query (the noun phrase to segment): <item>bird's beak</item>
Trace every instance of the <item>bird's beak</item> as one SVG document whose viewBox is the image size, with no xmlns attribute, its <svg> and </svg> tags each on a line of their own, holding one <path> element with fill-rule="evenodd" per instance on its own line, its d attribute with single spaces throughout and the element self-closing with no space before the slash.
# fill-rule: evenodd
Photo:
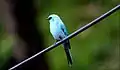
<svg viewBox="0 0 120 70">
<path fill-rule="evenodd" d="M 49 18 L 46 18 L 47 21 Z"/>
<path fill-rule="evenodd" d="M 45 18 L 48 20 L 52 19 L 52 17 L 47 17 L 49 18 Z"/>
</svg>

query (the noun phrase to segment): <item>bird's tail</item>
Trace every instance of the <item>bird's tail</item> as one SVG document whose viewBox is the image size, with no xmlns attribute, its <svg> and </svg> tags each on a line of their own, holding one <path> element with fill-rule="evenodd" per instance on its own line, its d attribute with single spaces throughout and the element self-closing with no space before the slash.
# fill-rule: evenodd
<svg viewBox="0 0 120 70">
<path fill-rule="evenodd" d="M 68 40 L 66 43 L 65 41 L 64 45 L 63 43 L 65 51 L 67 58 L 69 66 L 71 67 L 71 66 L 73 62 L 70 50 L 70 44 Z"/>
</svg>

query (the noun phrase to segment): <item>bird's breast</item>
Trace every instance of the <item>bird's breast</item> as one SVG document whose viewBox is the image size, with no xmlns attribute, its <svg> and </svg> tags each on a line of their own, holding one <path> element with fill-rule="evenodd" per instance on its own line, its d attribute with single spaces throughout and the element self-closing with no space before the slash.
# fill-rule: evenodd
<svg viewBox="0 0 120 70">
<path fill-rule="evenodd" d="M 59 36 L 64 37 L 64 35 L 61 29 L 58 25 L 52 24 L 50 24 L 50 31 L 53 36 L 56 40 L 60 40 Z"/>
</svg>

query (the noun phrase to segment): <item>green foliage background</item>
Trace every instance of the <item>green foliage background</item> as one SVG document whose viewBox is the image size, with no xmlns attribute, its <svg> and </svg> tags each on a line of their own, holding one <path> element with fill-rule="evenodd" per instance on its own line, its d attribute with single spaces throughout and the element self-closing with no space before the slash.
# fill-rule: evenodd
<svg viewBox="0 0 120 70">
<path fill-rule="evenodd" d="M 66 58 L 62 45 L 52 50 L 47 53 L 49 65 L 51 69 L 52 70 L 119 70 L 119 58 L 120 38 L 120 33 L 119 35 L 120 29 L 120 10 L 119 10 L 97 24 L 98 25 L 93 26 L 75 37 L 70 40 L 72 49 L 71 50 L 73 56 L 73 60 L 74 62 L 72 68 L 70 68 L 68 67 Z M 35 0 L 35 5 L 39 12 L 40 12 L 36 18 L 38 29 L 42 29 L 43 34 L 44 36 L 45 46 L 47 47 L 54 43 L 54 40 L 52 36 L 49 31 L 49 24 L 47 20 L 46 19 L 48 16 L 49 15 L 54 13 L 59 15 L 65 24 L 69 32 L 70 33 L 74 32 L 74 31 L 98 17 L 102 14 L 106 12 L 120 3 L 120 1 L 118 0 L 111 0 L 113 1 L 105 0 L 48 0 Z M 0 25 L 0 67 L 2 67 L 9 57 L 10 55 L 10 48 L 11 50 L 12 41 L 11 37 L 4 32 L 2 25 Z"/>
</svg>

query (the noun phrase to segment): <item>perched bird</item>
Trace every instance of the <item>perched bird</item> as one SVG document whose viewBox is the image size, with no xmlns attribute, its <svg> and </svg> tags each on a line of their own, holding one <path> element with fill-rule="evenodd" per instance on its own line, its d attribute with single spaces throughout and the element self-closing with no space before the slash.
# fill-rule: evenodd
<svg viewBox="0 0 120 70">
<path fill-rule="evenodd" d="M 50 15 L 49 15 L 48 19 L 50 24 L 50 31 L 56 41 L 59 41 L 68 36 L 68 33 L 64 24 L 58 15 L 54 14 Z M 70 52 L 70 48 L 71 49 L 69 40 L 68 40 L 63 43 L 65 52 L 66 54 L 69 66 L 71 66 L 73 62 L 72 57 Z"/>
</svg>

